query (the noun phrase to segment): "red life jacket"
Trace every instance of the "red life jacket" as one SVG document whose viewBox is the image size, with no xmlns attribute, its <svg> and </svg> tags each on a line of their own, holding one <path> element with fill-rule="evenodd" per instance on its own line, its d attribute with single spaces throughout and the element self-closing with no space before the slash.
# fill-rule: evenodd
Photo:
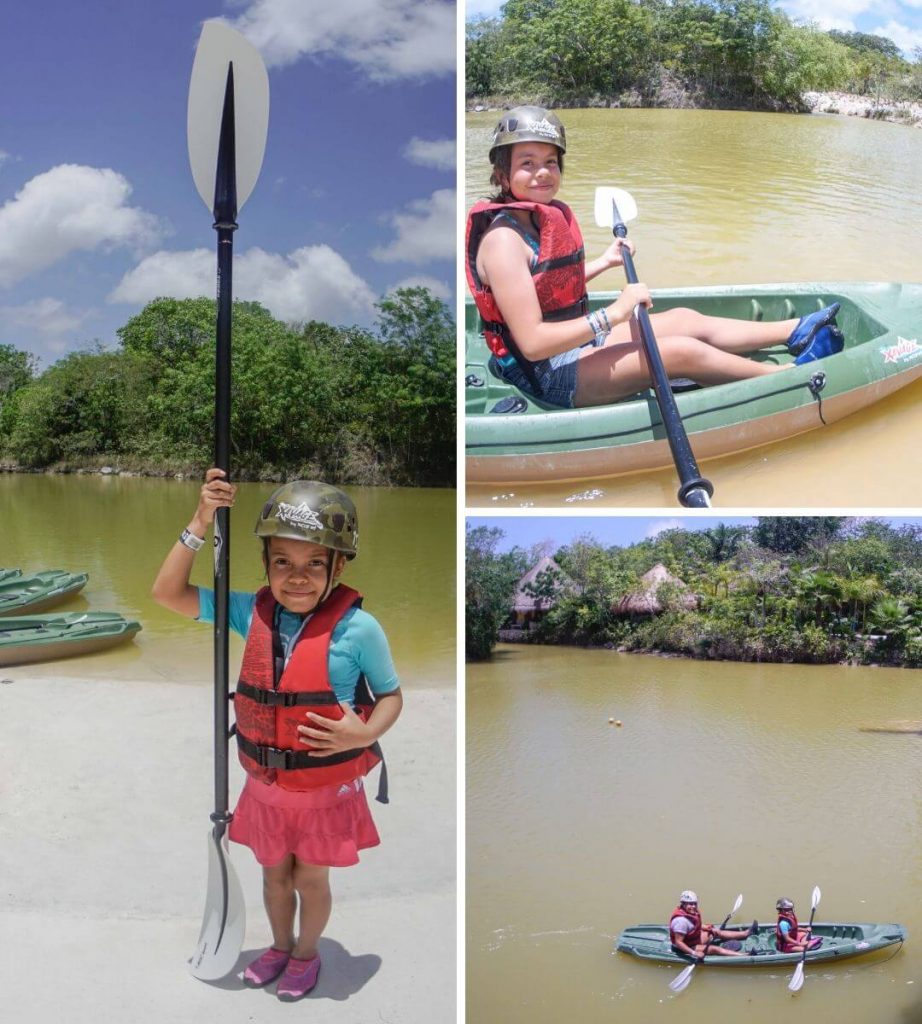
<svg viewBox="0 0 922 1024">
<path fill-rule="evenodd" d="M 793 944 L 797 942 L 797 938 L 799 931 L 799 924 L 795 915 L 792 910 L 780 910 L 778 913 L 778 920 L 776 926 L 776 943 L 777 949 L 781 952 L 791 952 Z M 788 921 L 791 927 L 788 937 L 786 939 L 780 927 L 782 920 Z"/>
<path fill-rule="evenodd" d="M 286 666 L 282 644 L 275 622 L 277 604 L 268 586 L 258 592 L 242 661 L 240 677 L 234 697 L 239 760 L 250 775 L 266 783 L 275 783 L 283 789 L 301 791 L 338 783 L 348 783 L 369 773 L 382 759 L 379 744 L 321 757 L 309 757 L 310 747 L 303 744 L 297 726 L 311 724 L 305 715 L 308 710 L 337 721 L 344 715 L 329 680 L 328 659 L 332 630 L 350 608 L 361 605 L 361 594 L 341 584 L 334 588 L 302 629 Z M 366 721 L 374 702 L 363 675 L 357 684 L 354 711 Z M 377 797 L 386 803 L 386 792 Z M 382 793 L 387 789 L 382 775 Z"/>
<path fill-rule="evenodd" d="M 530 268 L 544 321 L 557 321 L 573 319 L 586 314 L 588 307 L 586 288 L 583 240 L 578 224 L 569 207 L 555 200 L 548 204 L 525 202 L 496 203 L 480 202 L 472 206 L 467 219 L 465 268 L 469 287 L 481 317 L 482 332 L 489 348 L 499 360 L 511 355 L 520 367 L 534 390 L 540 396 L 541 390 L 531 361 L 523 355 L 511 334 L 490 288 L 481 281 L 476 268 L 477 253 L 484 234 L 500 211 L 527 210 L 536 219 L 540 233 L 537 262 Z"/>
<path fill-rule="evenodd" d="M 680 904 L 672 913 L 669 924 L 670 941 L 674 946 L 678 937 L 693 950 L 702 940 L 702 918 L 700 912 L 683 909 Z M 674 931 L 673 923 L 678 917 L 686 918 L 694 924 L 692 931 L 684 935 L 680 935 Z"/>
</svg>

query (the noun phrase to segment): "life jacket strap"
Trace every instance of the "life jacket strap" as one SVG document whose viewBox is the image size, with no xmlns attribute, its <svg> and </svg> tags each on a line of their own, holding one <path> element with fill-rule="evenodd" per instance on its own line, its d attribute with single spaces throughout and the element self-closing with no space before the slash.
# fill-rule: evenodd
<svg viewBox="0 0 922 1024">
<path fill-rule="evenodd" d="M 261 705 L 290 707 L 304 705 L 336 705 L 340 702 L 331 690 L 317 691 L 306 691 L 292 692 L 262 689 L 240 680 L 237 685 L 236 692 L 252 700 Z"/>
<path fill-rule="evenodd" d="M 307 750 L 302 751 L 278 748 L 254 742 L 238 731 L 237 740 L 240 750 L 262 768 L 290 771 L 337 765 L 359 757 L 363 752 L 363 747 L 323 756 L 315 756 Z"/>
</svg>

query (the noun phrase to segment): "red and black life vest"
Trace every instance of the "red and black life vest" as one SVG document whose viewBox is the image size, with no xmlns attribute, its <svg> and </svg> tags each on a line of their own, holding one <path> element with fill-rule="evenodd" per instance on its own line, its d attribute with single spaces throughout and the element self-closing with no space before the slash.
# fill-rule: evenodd
<svg viewBox="0 0 922 1024">
<path fill-rule="evenodd" d="M 702 917 L 698 910 L 683 909 L 680 904 L 672 913 L 669 924 L 670 941 L 674 946 L 679 938 L 692 949 L 702 941 Z M 674 931 L 673 922 L 679 917 L 686 918 L 694 924 L 691 931 L 684 935 L 680 935 Z"/>
<path fill-rule="evenodd" d="M 778 915 L 778 920 L 776 926 L 776 943 L 777 949 L 781 952 L 792 952 L 790 947 L 798 941 L 799 927 L 798 920 L 792 910 L 779 910 Z M 786 938 L 781 929 L 781 923 L 786 920 L 790 924 L 791 930 Z"/>
<path fill-rule="evenodd" d="M 340 584 L 330 593 L 302 629 L 287 664 L 275 617 L 277 605 L 269 587 L 262 588 L 257 595 L 234 699 L 238 752 L 242 765 L 250 775 L 266 783 L 275 783 L 284 789 L 302 791 L 338 783 L 348 783 L 369 773 L 382 759 L 379 744 L 321 757 L 309 757 L 310 747 L 303 744 L 297 726 L 311 724 L 304 714 L 309 711 L 333 720 L 342 719 L 343 712 L 329 679 L 328 664 L 329 648 L 334 627 L 351 608 L 362 605 L 359 592 Z M 356 686 L 354 711 L 365 721 L 375 703 L 363 675 Z M 378 799 L 386 803 L 386 781 L 383 771 Z"/>
<path fill-rule="evenodd" d="M 588 312 L 585 275 L 583 239 L 578 224 L 569 207 L 555 200 L 547 204 L 525 202 L 493 203 L 485 201 L 475 204 L 469 212 L 466 231 L 466 274 L 469 287 L 481 317 L 482 332 L 490 349 L 498 359 L 512 355 L 538 396 L 542 393 L 532 363 L 523 355 L 511 334 L 489 286 L 482 282 L 476 268 L 477 253 L 484 234 L 500 211 L 528 210 L 539 228 L 539 251 L 531 271 L 544 322 L 574 319 Z"/>
</svg>

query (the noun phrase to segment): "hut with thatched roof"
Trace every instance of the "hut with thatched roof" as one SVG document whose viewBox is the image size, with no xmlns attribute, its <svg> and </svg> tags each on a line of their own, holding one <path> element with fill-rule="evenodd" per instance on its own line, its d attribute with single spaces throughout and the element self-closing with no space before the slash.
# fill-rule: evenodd
<svg viewBox="0 0 922 1024">
<path fill-rule="evenodd" d="M 519 628 L 526 628 L 547 613 L 556 603 L 559 595 L 572 589 L 573 584 L 565 575 L 558 564 L 550 557 L 545 555 L 517 582 L 509 623 Z M 534 593 L 535 587 L 551 593 L 538 594 Z"/>
<path fill-rule="evenodd" d="M 669 605 L 690 610 L 697 607 L 698 599 L 688 588 L 684 582 L 670 573 L 663 564 L 659 563 L 641 577 L 638 589 L 624 596 L 612 606 L 613 614 L 623 616 L 643 616 L 661 614 L 666 606 L 660 594 L 660 589 L 665 583 L 670 588 Z"/>
</svg>

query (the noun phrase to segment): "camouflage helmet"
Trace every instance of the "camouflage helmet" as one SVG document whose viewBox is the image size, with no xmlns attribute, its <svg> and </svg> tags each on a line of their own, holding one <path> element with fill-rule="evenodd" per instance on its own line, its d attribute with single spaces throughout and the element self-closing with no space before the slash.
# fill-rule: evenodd
<svg viewBox="0 0 922 1024">
<path fill-rule="evenodd" d="M 285 484 L 275 490 L 263 506 L 255 528 L 256 535 L 262 538 L 279 537 L 315 543 L 344 554 L 350 560 L 356 556 L 358 536 L 356 509 L 351 499 L 337 488 L 324 482 L 299 480 Z"/>
<path fill-rule="evenodd" d="M 564 125 L 553 112 L 542 107 L 529 105 L 516 107 L 506 112 L 494 131 L 489 157 L 490 164 L 494 164 L 497 149 L 520 142 L 535 141 L 554 145 L 564 154 L 566 150 L 566 138 Z"/>
</svg>

